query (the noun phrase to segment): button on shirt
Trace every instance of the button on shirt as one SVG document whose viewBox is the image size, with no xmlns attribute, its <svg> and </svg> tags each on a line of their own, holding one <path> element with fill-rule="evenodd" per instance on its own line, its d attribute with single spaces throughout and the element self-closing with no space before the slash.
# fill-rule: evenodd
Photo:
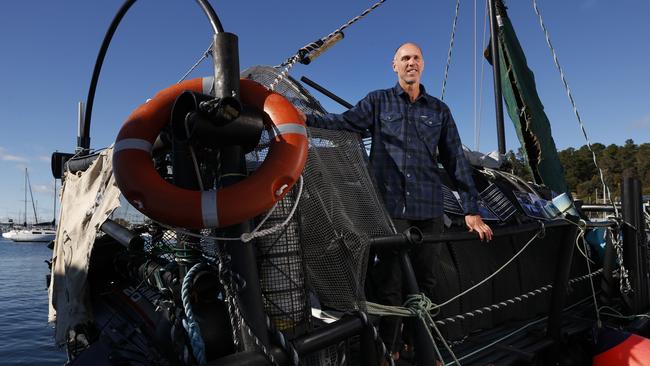
<svg viewBox="0 0 650 366">
<path fill-rule="evenodd" d="M 466 214 L 475 214 L 479 211 L 475 200 L 478 195 L 471 176 L 471 167 L 464 155 L 458 131 L 449 109 L 443 102 L 427 94 L 422 85 L 420 96 L 412 103 L 408 95 L 398 83 L 395 87 L 371 92 L 355 106 L 342 114 L 328 114 L 324 116 L 307 115 L 308 126 L 328 129 L 345 130 L 361 133 L 370 131 L 373 141 L 370 156 L 370 165 L 376 181 L 378 191 L 382 196 L 389 214 L 393 218 L 417 220 L 436 218 L 443 215 L 443 200 L 441 182 L 436 170 L 438 160 L 442 163 L 459 190 L 462 204 Z M 439 157 L 435 156 L 437 147 L 439 152 Z"/>
</svg>

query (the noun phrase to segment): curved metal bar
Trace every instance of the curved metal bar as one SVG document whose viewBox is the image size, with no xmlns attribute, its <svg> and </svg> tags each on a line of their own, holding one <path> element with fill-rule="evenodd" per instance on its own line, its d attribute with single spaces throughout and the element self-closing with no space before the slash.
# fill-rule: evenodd
<svg viewBox="0 0 650 366">
<path fill-rule="evenodd" d="M 97 84 L 99 76 L 108 47 L 115 32 L 119 24 L 126 13 L 136 0 L 126 0 L 117 13 L 111 23 L 106 33 L 96 60 L 88 93 L 83 129 L 81 132 L 81 137 L 80 146 L 86 153 L 90 146 L 90 139 L 89 135 L 93 104 Z"/>
<path fill-rule="evenodd" d="M 94 68 L 88 93 L 83 128 L 81 132 L 81 139 L 79 143 L 85 154 L 90 149 L 90 141 L 89 132 L 95 93 L 99 76 L 108 47 L 117 28 L 124 16 L 136 0 L 126 0 L 116 14 L 111 23 L 106 33 L 99 51 Z M 220 33 L 224 32 L 220 21 L 214 10 L 207 0 L 196 0 L 208 17 L 215 33 Z"/>
<path fill-rule="evenodd" d="M 207 0 L 197 0 L 197 1 L 209 19 L 215 34 L 222 33 L 224 32 L 222 25 L 216 13 L 212 7 Z"/>
</svg>

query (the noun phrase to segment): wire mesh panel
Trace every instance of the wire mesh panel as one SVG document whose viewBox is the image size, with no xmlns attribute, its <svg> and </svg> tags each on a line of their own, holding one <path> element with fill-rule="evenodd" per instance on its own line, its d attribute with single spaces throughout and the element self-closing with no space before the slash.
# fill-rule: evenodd
<svg viewBox="0 0 650 366">
<path fill-rule="evenodd" d="M 310 128 L 308 160 L 303 174 L 305 186 L 299 205 L 300 244 L 307 282 L 323 305 L 342 310 L 353 310 L 361 308 L 361 300 L 365 300 L 364 287 L 370 237 L 392 234 L 390 220 L 377 196 L 367 169 L 367 156 L 358 135 L 353 133 Z M 298 83 L 288 75 L 274 89 L 282 94 L 298 108 L 309 114 L 324 114 L 326 110 Z M 242 76 L 267 86 L 280 74 L 275 68 L 256 66 L 242 72 Z M 247 156 L 249 168 L 259 165 L 267 153 L 265 140 L 269 138 L 264 135 L 257 150 Z"/>
</svg>

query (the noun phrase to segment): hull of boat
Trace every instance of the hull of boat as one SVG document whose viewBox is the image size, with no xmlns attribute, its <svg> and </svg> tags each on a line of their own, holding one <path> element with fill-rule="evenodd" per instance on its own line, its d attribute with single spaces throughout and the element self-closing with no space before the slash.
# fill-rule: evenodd
<svg viewBox="0 0 650 366">
<path fill-rule="evenodd" d="M 3 233 L 3 237 L 11 240 L 15 242 L 50 242 L 55 239 L 56 235 L 54 231 L 30 231 L 26 230 L 28 231 L 23 231 Z"/>
</svg>

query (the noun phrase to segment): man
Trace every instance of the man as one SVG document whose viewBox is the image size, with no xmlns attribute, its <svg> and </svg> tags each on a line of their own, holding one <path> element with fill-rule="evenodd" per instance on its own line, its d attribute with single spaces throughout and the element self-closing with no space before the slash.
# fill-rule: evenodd
<svg viewBox="0 0 650 366">
<path fill-rule="evenodd" d="M 420 80 L 425 66 L 421 50 L 415 43 L 403 43 L 397 50 L 392 61 L 392 69 L 397 75 L 398 83 L 393 88 L 371 92 L 355 106 L 342 114 L 329 114 L 322 117 L 310 115 L 305 119 L 308 126 L 371 133 L 373 144 L 370 156 L 370 164 L 380 193 L 399 233 L 411 226 L 416 226 L 426 233 L 441 233 L 443 228 L 443 203 L 441 181 L 436 172 L 437 161 L 441 162 L 458 189 L 465 212 L 465 223 L 470 232 L 477 232 L 481 240 L 492 240 L 492 231 L 479 216 L 476 200 L 478 195 L 471 176 L 471 167 L 464 155 L 458 131 L 448 107 L 441 101 L 427 94 Z M 375 284 L 376 301 L 390 305 L 402 305 L 401 280 L 399 262 L 395 252 L 379 252 L 377 265 L 371 271 L 370 281 Z M 434 270 L 440 251 L 439 245 L 422 245 L 411 252 L 411 259 L 420 289 L 428 296 L 432 296 L 436 282 Z M 385 319 L 380 326 L 382 337 L 387 344 L 392 344 L 395 352 L 399 350 L 399 333 L 396 319 Z"/>
</svg>

